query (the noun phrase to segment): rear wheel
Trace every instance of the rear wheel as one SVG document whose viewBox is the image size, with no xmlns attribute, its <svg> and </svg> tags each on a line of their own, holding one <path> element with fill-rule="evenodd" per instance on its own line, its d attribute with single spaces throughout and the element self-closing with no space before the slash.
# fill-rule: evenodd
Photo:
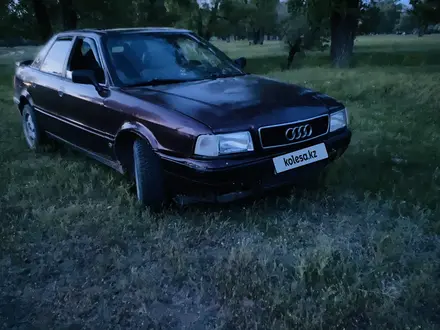
<svg viewBox="0 0 440 330">
<path fill-rule="evenodd" d="M 44 144 L 44 139 L 43 132 L 41 131 L 36 119 L 35 113 L 32 107 L 28 104 L 23 106 L 22 115 L 22 123 L 23 131 L 25 138 L 27 144 L 30 149 L 35 150 L 39 150 Z"/>
<path fill-rule="evenodd" d="M 136 139 L 133 145 L 134 174 L 135 178 L 137 195 L 138 200 L 144 205 L 156 209 L 162 206 L 165 200 L 165 192 L 163 172 L 159 158 L 146 141 L 141 139 Z"/>
</svg>

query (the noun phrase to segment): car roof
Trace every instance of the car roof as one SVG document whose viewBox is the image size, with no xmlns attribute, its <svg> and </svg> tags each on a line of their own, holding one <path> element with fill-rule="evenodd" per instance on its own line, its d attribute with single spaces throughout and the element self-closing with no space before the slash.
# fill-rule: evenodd
<svg viewBox="0 0 440 330">
<path fill-rule="evenodd" d="M 88 34 L 109 35 L 113 35 L 135 33 L 162 33 L 166 32 L 171 33 L 188 33 L 192 31 L 185 29 L 180 29 L 168 27 L 141 27 L 139 28 L 123 28 L 101 29 L 81 29 L 66 31 L 62 32 L 58 34 L 59 36 L 77 34 Z"/>
</svg>

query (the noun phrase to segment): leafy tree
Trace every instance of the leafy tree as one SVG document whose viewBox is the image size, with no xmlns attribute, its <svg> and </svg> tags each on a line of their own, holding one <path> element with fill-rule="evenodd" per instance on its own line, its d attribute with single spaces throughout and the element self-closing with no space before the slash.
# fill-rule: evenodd
<svg viewBox="0 0 440 330">
<path fill-rule="evenodd" d="M 332 61 L 335 66 L 342 67 L 348 66 L 353 52 L 354 40 L 356 34 L 361 12 L 361 0 L 289 0 L 289 10 L 292 22 L 300 17 L 305 17 L 306 25 L 301 30 L 306 32 L 303 39 L 303 46 L 313 45 L 329 32 L 331 39 L 331 44 L 330 53 Z"/>
<path fill-rule="evenodd" d="M 419 36 L 422 36 L 428 25 L 438 23 L 440 22 L 440 0 L 410 0 L 410 4 L 413 6 L 410 12 L 416 19 L 418 23 L 419 29 Z"/>
<path fill-rule="evenodd" d="M 249 28 L 252 34 L 253 44 L 263 43 L 265 33 L 274 31 L 276 25 L 278 0 L 250 0 L 246 5 L 247 7 Z"/>
<path fill-rule="evenodd" d="M 168 12 L 166 8 L 164 0 L 132 0 L 133 14 L 136 18 L 134 22 L 133 22 L 135 26 L 166 26 L 174 24 L 174 19 Z"/>
<path fill-rule="evenodd" d="M 399 31 L 409 33 L 418 28 L 418 22 L 416 18 L 412 13 L 408 11 L 404 11 L 401 15 L 398 23 L 396 26 L 396 30 Z"/>
<path fill-rule="evenodd" d="M 226 19 L 222 13 L 222 0 L 216 0 L 211 3 L 203 2 L 205 3 L 200 4 L 195 0 L 168 0 L 165 4 L 168 14 L 172 21 L 164 25 L 173 25 L 190 29 L 195 31 L 202 37 L 209 40 L 215 33 L 219 34 L 220 30 L 219 27 Z"/>
<path fill-rule="evenodd" d="M 85 27 L 90 28 L 105 28 L 131 26 L 135 26 L 136 22 L 138 22 L 139 18 L 137 14 L 135 5 L 138 4 L 133 1 L 119 0 L 103 0 L 99 1 L 81 0 L 75 0 L 75 9 L 78 15 L 78 27 L 83 28 Z"/>
<path fill-rule="evenodd" d="M 44 0 L 32 0 L 33 11 L 35 16 L 36 21 L 39 28 L 40 37 L 44 41 L 48 40 L 51 36 L 53 31 L 51 22 L 50 17 L 48 13 L 48 10 L 47 5 Z"/>
<path fill-rule="evenodd" d="M 399 23 L 400 17 L 403 11 L 403 5 L 396 0 L 382 0 L 361 4 L 361 17 L 358 31 L 360 34 L 377 33 L 390 33 L 394 32 L 397 25 Z"/>
<path fill-rule="evenodd" d="M 282 36 L 288 50 L 288 55 L 287 59 L 286 68 L 289 69 L 294 59 L 295 55 L 301 51 L 303 39 L 303 34 L 308 28 L 306 16 L 296 12 L 296 16 L 292 16 L 287 19 L 283 22 L 284 25 L 283 34 Z"/>
<path fill-rule="evenodd" d="M 64 30 L 68 30 L 75 29 L 77 26 L 78 17 L 77 12 L 73 5 L 73 0 L 59 0 L 59 3 L 62 15 L 63 25 Z"/>
<path fill-rule="evenodd" d="M 380 21 L 376 31 L 379 33 L 389 33 L 393 32 L 400 19 L 403 8 L 402 4 L 395 0 L 383 0 L 379 2 L 378 1 L 377 5 L 380 10 Z"/>
<path fill-rule="evenodd" d="M 13 2 L 9 0 L 0 0 L 0 38 L 4 38 L 8 36 L 8 35 L 15 34 L 14 28 L 11 24 L 15 17 L 13 10 Z"/>
<path fill-rule="evenodd" d="M 358 32 L 359 34 L 363 34 L 378 33 L 378 27 L 380 23 L 381 19 L 381 10 L 375 1 L 368 3 L 364 3 L 361 7 L 361 17 Z"/>
<path fill-rule="evenodd" d="M 218 31 L 216 35 L 223 36 L 233 34 L 243 39 L 247 36 L 246 32 L 249 28 L 250 24 L 250 11 L 246 1 L 238 0 L 223 0 L 220 5 L 220 11 L 224 19 L 219 22 Z"/>
<path fill-rule="evenodd" d="M 328 13 L 328 8 L 321 6 L 322 1 L 318 0 L 310 0 L 306 1 L 302 0 L 289 0 L 288 5 L 288 15 L 283 22 L 283 38 L 288 48 L 287 68 L 290 68 L 292 62 L 296 54 L 302 50 L 308 50 L 316 47 L 322 49 L 323 43 L 327 40 L 323 37 L 328 33 L 329 22 Z"/>
<path fill-rule="evenodd" d="M 337 67 L 347 67 L 350 63 L 353 52 L 354 43 L 360 16 L 360 7 L 361 3 L 360 0 L 332 0 L 330 11 L 330 25 L 331 43 L 330 54 L 333 65 Z"/>
</svg>

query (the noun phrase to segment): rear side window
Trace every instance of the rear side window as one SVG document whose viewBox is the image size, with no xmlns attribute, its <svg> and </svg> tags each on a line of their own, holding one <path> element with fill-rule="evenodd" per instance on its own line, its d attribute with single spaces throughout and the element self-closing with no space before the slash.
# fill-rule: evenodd
<svg viewBox="0 0 440 330">
<path fill-rule="evenodd" d="M 53 45 L 49 51 L 41 66 L 40 70 L 45 72 L 58 75 L 62 75 L 65 62 L 70 50 L 72 41 L 71 39 L 63 39 L 61 40 L 57 40 Z"/>
</svg>

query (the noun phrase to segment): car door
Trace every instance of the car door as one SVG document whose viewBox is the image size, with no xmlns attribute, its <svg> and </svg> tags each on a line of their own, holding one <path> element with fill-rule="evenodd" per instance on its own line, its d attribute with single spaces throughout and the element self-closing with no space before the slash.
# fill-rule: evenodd
<svg viewBox="0 0 440 330">
<path fill-rule="evenodd" d="M 110 92 L 108 89 L 108 80 L 107 76 L 104 72 L 101 60 L 96 43 L 93 39 L 86 37 L 77 37 L 68 60 L 66 74 L 66 80 L 62 93 L 63 115 L 69 119 L 73 123 L 73 128 L 69 133 L 68 140 L 78 146 L 101 156 L 109 157 L 113 157 L 113 144 L 117 130 L 122 125 L 123 117 L 119 112 L 114 111 L 106 106 L 106 99 Z M 77 70 L 95 70 L 99 67 L 100 77 L 97 78 L 101 86 L 105 88 L 106 92 L 99 94 L 93 85 L 76 83 L 71 80 L 72 71 Z"/>
<path fill-rule="evenodd" d="M 62 134 L 69 126 L 65 121 L 59 111 L 61 108 L 60 89 L 62 89 L 66 81 L 64 75 L 66 61 L 70 52 L 72 45 L 73 38 L 64 36 L 56 39 L 51 46 L 46 55 L 39 65 L 33 71 L 34 76 L 32 80 L 28 85 L 28 91 L 32 98 L 37 117 L 39 124 L 44 130 L 56 135 Z"/>
</svg>

